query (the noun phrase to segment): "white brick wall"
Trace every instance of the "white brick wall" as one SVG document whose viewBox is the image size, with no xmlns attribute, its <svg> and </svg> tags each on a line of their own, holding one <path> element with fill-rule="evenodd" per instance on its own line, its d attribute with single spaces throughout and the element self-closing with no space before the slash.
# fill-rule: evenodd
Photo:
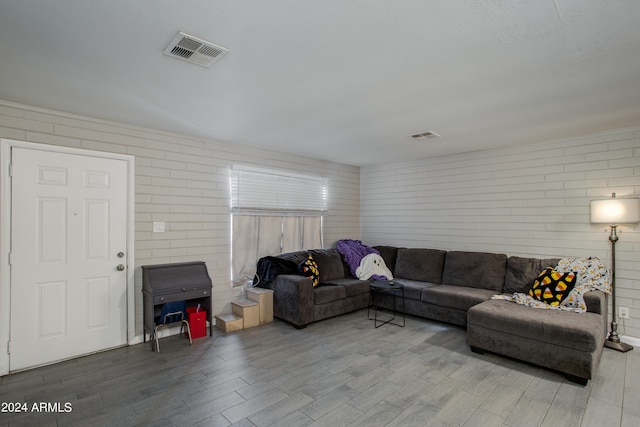
<svg viewBox="0 0 640 427">
<path fill-rule="evenodd" d="M 498 252 L 514 255 L 539 257 L 598 256 L 610 266 L 611 251 L 608 227 L 590 224 L 589 203 L 592 199 L 609 197 L 613 191 L 619 196 L 640 195 L 640 130 L 626 130 L 591 137 L 449 156 L 423 160 L 366 167 L 361 169 L 361 235 L 364 243 L 457 250 Z M 619 322 L 619 331 L 629 336 L 640 338 L 640 225 L 622 225 L 616 250 L 617 305 L 630 307 L 631 319 Z"/>
<path fill-rule="evenodd" d="M 214 285 L 213 298 L 214 314 L 230 310 L 230 301 L 238 296 L 238 290 L 230 288 L 230 231 L 228 167 L 234 163 L 252 164 L 329 177 L 329 212 L 325 220 L 325 246 L 332 246 L 339 238 L 359 238 L 359 168 L 263 150 L 241 145 L 193 138 L 0 101 L 0 137 L 40 143 L 135 155 L 136 161 L 135 206 L 136 308 L 136 332 L 142 335 L 141 265 L 196 260 L 206 261 Z M 152 233 L 152 221 L 165 221 L 166 233 Z"/>
<path fill-rule="evenodd" d="M 329 214 L 325 221 L 325 245 L 330 246 L 339 238 L 362 238 L 365 243 L 464 250 L 480 250 L 527 256 L 597 256 L 610 263 L 610 248 L 605 227 L 589 224 L 589 200 L 609 196 L 612 191 L 620 195 L 640 195 L 640 130 L 630 130 L 572 140 L 449 156 L 426 160 L 358 168 L 216 141 L 209 141 L 0 101 L 0 137 L 49 144 L 136 155 L 136 285 L 137 333 L 141 333 L 140 265 L 191 260 L 206 261 L 214 283 L 214 313 L 225 311 L 238 292 L 229 287 L 229 203 L 227 168 L 232 163 L 262 165 L 329 177 Z M 627 335 L 640 338 L 640 225 L 624 225 L 621 230 L 617 251 L 618 305 L 630 307 L 632 319 L 620 322 L 620 331 Z M 167 233 L 151 233 L 152 221 L 166 221 Z"/>
</svg>

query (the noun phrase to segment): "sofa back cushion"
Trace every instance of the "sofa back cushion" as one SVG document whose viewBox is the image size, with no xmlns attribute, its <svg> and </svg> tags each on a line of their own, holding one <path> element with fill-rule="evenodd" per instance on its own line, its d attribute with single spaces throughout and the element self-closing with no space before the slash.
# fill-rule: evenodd
<svg viewBox="0 0 640 427">
<path fill-rule="evenodd" d="M 394 272 L 394 278 L 399 278 L 411 280 L 428 282 L 438 284 L 442 284 L 442 274 L 446 251 L 433 249 L 413 248 L 398 248 Z"/>
<path fill-rule="evenodd" d="M 512 256 L 508 258 L 503 293 L 527 293 L 531 288 L 534 282 L 540 273 L 548 267 L 555 267 L 559 260 L 555 258 L 547 259 L 528 258 L 522 257 Z"/>
<path fill-rule="evenodd" d="M 391 246 L 375 246 L 372 248 L 377 249 L 384 261 L 387 267 L 395 276 L 395 268 L 398 248 Z"/>
<path fill-rule="evenodd" d="M 493 290 L 497 292 L 501 292 L 503 288 L 505 277 L 507 261 L 507 256 L 503 254 L 498 254 L 479 252 L 450 251 L 446 255 L 442 283 L 446 285 L 463 286 Z"/>
<path fill-rule="evenodd" d="M 309 250 L 308 253 L 311 254 L 318 267 L 320 278 L 320 283 L 322 283 L 333 280 L 343 278 L 345 277 L 345 267 L 341 255 L 334 247 L 333 249 L 317 249 Z"/>
<path fill-rule="evenodd" d="M 310 251 L 297 251 L 295 252 L 290 252 L 277 255 L 277 259 L 278 258 L 294 263 L 297 267 L 300 263 L 305 261 L 308 257 Z"/>
</svg>

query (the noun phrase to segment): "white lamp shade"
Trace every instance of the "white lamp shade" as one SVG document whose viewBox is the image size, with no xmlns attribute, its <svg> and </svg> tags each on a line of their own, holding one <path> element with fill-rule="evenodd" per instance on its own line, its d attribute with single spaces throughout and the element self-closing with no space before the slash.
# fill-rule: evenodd
<svg viewBox="0 0 640 427">
<path fill-rule="evenodd" d="M 591 201 L 591 223 L 603 223 L 615 225 L 618 224 L 640 222 L 640 203 L 638 198 L 610 198 L 612 199 L 598 200 Z"/>
</svg>

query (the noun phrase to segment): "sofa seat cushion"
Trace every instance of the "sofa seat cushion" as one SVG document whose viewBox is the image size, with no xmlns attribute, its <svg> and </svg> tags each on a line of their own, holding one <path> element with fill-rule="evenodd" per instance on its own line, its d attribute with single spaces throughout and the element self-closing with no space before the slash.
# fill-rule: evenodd
<svg viewBox="0 0 640 427">
<path fill-rule="evenodd" d="M 369 292 L 369 281 L 365 281 L 353 278 L 344 278 L 340 279 L 335 279 L 323 284 L 330 285 L 339 286 L 345 288 L 346 296 L 350 297 L 358 295 Z"/>
<path fill-rule="evenodd" d="M 502 300 L 489 300 L 475 306 L 468 310 L 467 317 L 468 328 L 480 327 L 513 335 L 515 339 L 522 337 L 542 343 L 548 343 L 585 352 L 593 352 L 603 344 L 605 333 L 602 317 L 594 312 L 578 313 L 556 310 L 537 309 Z"/>
<path fill-rule="evenodd" d="M 314 304 L 324 304 L 338 300 L 346 298 L 346 291 L 345 287 L 341 286 L 333 285 L 326 285 L 322 284 L 313 289 L 314 300 Z"/>
<path fill-rule="evenodd" d="M 422 291 L 425 289 L 435 287 L 439 285 L 433 283 L 420 281 L 416 281 L 404 279 L 394 279 L 394 283 L 402 284 L 404 287 L 404 294 L 406 299 L 421 300 Z"/>
<path fill-rule="evenodd" d="M 395 269 L 393 270 L 394 278 L 399 278 L 440 284 L 442 279 L 442 274 L 446 251 L 441 250 L 418 248 L 398 248 L 395 265 Z"/>
<path fill-rule="evenodd" d="M 496 292 L 491 290 L 467 287 L 444 285 L 441 285 L 423 289 L 421 297 L 421 301 L 443 307 L 452 308 L 466 311 L 475 305 L 490 299 Z"/>
</svg>

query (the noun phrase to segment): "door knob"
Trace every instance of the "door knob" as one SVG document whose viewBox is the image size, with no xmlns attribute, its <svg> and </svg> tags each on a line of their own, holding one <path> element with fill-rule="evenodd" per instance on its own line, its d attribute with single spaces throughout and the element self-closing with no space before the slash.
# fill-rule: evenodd
<svg viewBox="0 0 640 427">
<path fill-rule="evenodd" d="M 123 271 L 125 268 L 126 267 L 122 264 L 120 264 L 116 267 L 117 271 Z"/>
</svg>

